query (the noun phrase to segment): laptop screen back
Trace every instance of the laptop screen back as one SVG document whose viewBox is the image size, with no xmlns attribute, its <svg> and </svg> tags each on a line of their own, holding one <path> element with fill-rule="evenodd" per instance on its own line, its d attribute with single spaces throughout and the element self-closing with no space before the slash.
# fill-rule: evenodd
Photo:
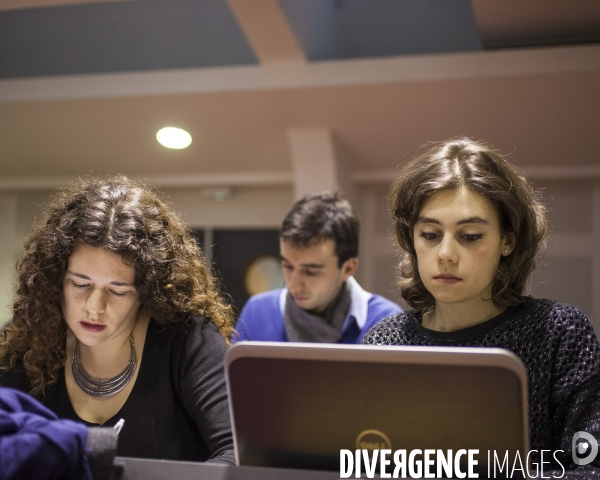
<svg viewBox="0 0 600 480">
<path fill-rule="evenodd" d="M 526 372 L 514 354 L 498 349 L 465 349 L 461 348 L 328 346 L 242 342 L 232 348 L 227 357 L 227 375 L 237 460 L 240 465 L 268 466 L 330 470 L 340 470 L 340 450 L 373 449 L 440 449 L 444 450 L 479 449 L 480 468 L 486 468 L 485 451 L 527 452 Z"/>
</svg>

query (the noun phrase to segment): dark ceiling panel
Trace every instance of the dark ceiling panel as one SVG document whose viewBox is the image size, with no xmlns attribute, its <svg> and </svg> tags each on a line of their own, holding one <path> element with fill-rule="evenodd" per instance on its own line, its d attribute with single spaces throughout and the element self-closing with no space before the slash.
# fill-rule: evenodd
<svg viewBox="0 0 600 480">
<path fill-rule="evenodd" d="M 323 60 L 327 59 L 373 57 L 480 50 L 481 46 L 470 0 L 379 0 L 375 1 L 351 0 L 280 0 L 281 5 L 309 60 Z"/>
<path fill-rule="evenodd" d="M 296 0 L 278 0 L 308 60 L 314 60 L 333 59 L 343 57 L 343 49 L 340 26 L 341 3 L 335 0 L 304 0 L 300 2 Z"/>
<path fill-rule="evenodd" d="M 473 8 L 483 45 L 487 49 L 594 43 L 600 43 L 600 2 L 596 0 L 480 0 L 472 0 Z"/>
<path fill-rule="evenodd" d="M 0 12 L 0 77 L 25 77 L 51 75 L 95 73 L 248 64 L 258 63 L 253 53 L 224 0 L 148 0 L 142 1 L 90 4 L 52 8 L 29 9 Z"/>
</svg>

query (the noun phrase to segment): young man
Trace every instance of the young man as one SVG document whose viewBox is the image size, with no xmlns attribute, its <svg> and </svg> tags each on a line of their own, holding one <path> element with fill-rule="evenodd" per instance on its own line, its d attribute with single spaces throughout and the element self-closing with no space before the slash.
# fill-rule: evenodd
<svg viewBox="0 0 600 480">
<path fill-rule="evenodd" d="M 239 334 L 238 340 L 312 342 L 358 344 L 366 332 L 381 319 L 402 312 L 398 305 L 382 297 L 364 291 L 352 276 L 358 267 L 359 222 L 349 203 L 339 198 L 338 194 L 320 193 L 305 196 L 294 205 L 283 221 L 280 231 L 280 255 L 287 288 L 264 293 L 251 297 L 242 310 L 236 328 Z"/>
</svg>

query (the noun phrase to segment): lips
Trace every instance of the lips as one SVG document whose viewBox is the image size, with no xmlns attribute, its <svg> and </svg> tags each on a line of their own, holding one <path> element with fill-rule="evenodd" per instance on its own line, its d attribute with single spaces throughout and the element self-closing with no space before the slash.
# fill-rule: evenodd
<svg viewBox="0 0 600 480">
<path fill-rule="evenodd" d="M 462 279 L 451 274 L 441 274 L 434 277 L 434 280 L 438 281 L 439 283 L 448 284 L 453 284 L 462 281 Z"/>
<path fill-rule="evenodd" d="M 83 329 L 87 331 L 96 333 L 99 332 L 103 331 L 106 327 L 106 325 L 93 323 L 82 321 L 80 323 Z"/>
<path fill-rule="evenodd" d="M 309 298 L 306 296 L 292 294 L 292 296 L 295 302 L 301 302 L 306 300 Z"/>
</svg>

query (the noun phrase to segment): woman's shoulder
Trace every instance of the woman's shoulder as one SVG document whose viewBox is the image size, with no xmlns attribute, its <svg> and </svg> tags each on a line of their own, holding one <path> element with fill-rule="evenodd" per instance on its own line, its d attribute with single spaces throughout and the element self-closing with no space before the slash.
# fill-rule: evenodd
<svg viewBox="0 0 600 480">
<path fill-rule="evenodd" d="M 585 314 L 578 308 L 570 304 L 548 299 L 541 299 L 530 297 L 526 297 L 523 307 L 519 312 L 518 316 L 527 316 L 544 322 L 551 326 L 562 329 L 585 325 L 592 328 L 590 323 Z"/>
<path fill-rule="evenodd" d="M 405 334 L 413 327 L 419 324 L 418 313 L 412 309 L 401 313 L 384 318 L 374 325 L 365 336 L 362 341 L 363 344 L 378 345 L 393 345 L 405 343 L 404 338 Z"/>
<path fill-rule="evenodd" d="M 571 387 L 584 383 L 593 378 L 595 382 L 600 374 L 600 343 L 592 325 L 581 310 L 571 304 L 545 299 L 536 299 L 529 297 L 527 301 L 525 310 L 529 311 L 532 319 L 537 318 L 538 326 L 543 326 L 537 330 L 542 333 L 547 342 L 548 346 L 554 349 L 554 358 L 553 375 L 555 379 L 553 388 L 558 392 L 569 392 Z"/>
<path fill-rule="evenodd" d="M 198 351 L 208 355 L 224 351 L 227 347 L 227 343 L 216 324 L 206 317 L 201 316 L 197 316 L 185 321 L 166 323 L 160 322 L 155 319 L 150 319 L 149 330 L 153 338 L 152 342 L 160 344 L 170 344 L 175 355 L 186 354 L 192 351 Z"/>
<path fill-rule="evenodd" d="M 167 337 L 184 338 L 190 335 L 206 335 L 210 336 L 220 332 L 217 326 L 209 318 L 202 316 L 196 316 L 192 318 L 173 321 L 165 321 L 151 317 L 149 324 L 149 331 Z"/>
<path fill-rule="evenodd" d="M 533 326 L 538 332 L 543 332 L 548 341 L 555 342 L 565 348 L 575 348 L 576 344 L 580 348 L 586 348 L 599 354 L 600 344 L 594 328 L 583 312 L 578 308 L 570 304 L 546 299 L 538 299 L 527 297 L 526 302 L 516 315 L 518 324 Z"/>
<path fill-rule="evenodd" d="M 537 298 L 530 296 L 524 296 L 524 305 L 530 308 L 534 308 L 543 310 L 548 311 L 554 311 L 567 310 L 579 312 L 582 315 L 581 311 L 576 307 L 570 304 L 550 299 L 541 298 Z"/>
<path fill-rule="evenodd" d="M 6 370 L 0 370 L 0 386 L 4 387 L 8 387 L 23 391 L 27 391 L 28 382 L 27 373 L 24 366 L 20 364 Z"/>
</svg>

